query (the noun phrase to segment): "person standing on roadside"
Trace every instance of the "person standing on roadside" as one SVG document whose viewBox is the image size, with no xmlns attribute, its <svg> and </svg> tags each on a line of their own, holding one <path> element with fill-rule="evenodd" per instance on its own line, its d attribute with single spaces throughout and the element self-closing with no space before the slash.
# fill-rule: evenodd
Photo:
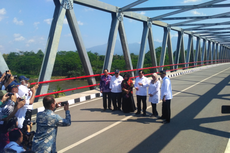
<svg viewBox="0 0 230 153">
<path fill-rule="evenodd" d="M 146 110 L 147 106 L 146 102 L 147 94 L 147 87 L 149 86 L 149 82 L 147 78 L 144 75 L 143 71 L 141 70 L 139 70 L 139 77 L 136 78 L 134 88 L 135 86 L 137 98 L 137 110 L 136 115 L 140 114 L 141 112 L 141 100 L 143 104 L 143 116 L 146 116 Z"/>
<path fill-rule="evenodd" d="M 149 116 L 152 117 L 154 117 L 152 116 L 158 117 L 158 113 L 156 107 L 157 103 L 159 103 L 160 99 L 160 80 L 159 82 L 158 77 L 156 73 L 153 73 L 152 75 L 152 79 L 149 85 L 148 94 L 149 92 L 149 102 L 151 102 L 152 108 L 152 115 Z"/>
<path fill-rule="evenodd" d="M 115 70 L 115 74 L 116 75 L 112 76 L 110 84 L 111 94 L 113 105 L 114 108 L 113 111 L 118 110 L 122 111 L 121 110 L 121 101 L 122 89 L 121 84 L 123 80 L 123 77 L 119 75 L 120 73 L 118 69 Z M 118 102 L 118 106 L 117 104 Z"/>
<path fill-rule="evenodd" d="M 107 96 L 108 98 L 108 109 L 111 110 L 112 110 L 111 107 L 111 91 L 109 87 L 110 87 L 110 83 L 112 76 L 108 74 L 108 69 L 104 69 L 104 74 L 105 75 L 101 76 L 100 85 L 100 92 L 102 93 L 103 97 L 103 104 L 104 112 L 107 108 Z"/>
<path fill-rule="evenodd" d="M 161 123 L 170 123 L 171 111 L 170 105 L 171 103 L 171 99 L 173 98 L 172 93 L 171 81 L 170 80 L 166 75 L 166 71 L 164 70 L 162 71 L 160 71 L 159 74 L 161 77 L 163 81 L 161 88 L 161 92 L 162 106 L 162 116 L 158 118 L 160 119 L 164 119 L 165 120 Z"/>
<path fill-rule="evenodd" d="M 58 104 L 56 104 L 55 99 L 51 96 L 47 96 L 43 98 L 43 105 L 45 108 L 46 109 L 42 112 L 39 112 L 37 115 L 37 120 L 36 118 L 37 126 L 36 132 L 33 139 L 32 147 L 32 151 L 36 152 L 37 153 L 45 153 L 43 152 L 52 153 L 56 153 L 56 142 L 57 130 L 58 126 L 70 126 L 71 124 L 71 117 L 69 109 L 69 105 L 68 103 L 64 105 L 65 115 L 66 113 L 66 118 L 64 119 L 59 116 L 60 115 L 54 114 L 54 110 L 58 107 Z"/>
</svg>

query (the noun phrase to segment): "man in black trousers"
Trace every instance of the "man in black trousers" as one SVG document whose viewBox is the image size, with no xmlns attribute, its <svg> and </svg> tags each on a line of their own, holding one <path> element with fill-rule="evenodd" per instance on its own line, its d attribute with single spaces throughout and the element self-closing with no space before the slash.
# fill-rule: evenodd
<svg viewBox="0 0 230 153">
<path fill-rule="evenodd" d="M 161 77 L 163 81 L 161 88 L 161 92 L 162 106 L 162 116 L 158 118 L 160 119 L 164 119 L 165 120 L 161 123 L 170 123 L 171 111 L 170 107 L 171 101 L 172 97 L 173 99 L 172 92 L 171 82 L 170 80 L 166 75 L 166 71 L 164 70 L 162 71 L 160 71 L 159 74 Z"/>
</svg>

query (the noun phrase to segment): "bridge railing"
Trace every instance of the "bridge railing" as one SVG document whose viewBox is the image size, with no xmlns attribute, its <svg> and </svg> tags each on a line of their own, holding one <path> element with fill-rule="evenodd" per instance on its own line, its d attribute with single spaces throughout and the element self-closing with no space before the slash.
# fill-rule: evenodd
<svg viewBox="0 0 230 153">
<path fill-rule="evenodd" d="M 203 64 L 189 66 L 187 67 L 183 67 L 175 69 L 170 69 L 166 71 L 174 71 L 178 70 L 191 68 L 198 67 L 206 65 L 216 64 L 215 61 L 218 63 L 221 63 L 230 62 L 230 60 L 224 60 L 220 59 L 218 60 L 211 60 L 201 61 L 185 63 L 174 64 L 159 66 L 150 67 L 135 69 L 130 70 L 120 71 L 120 73 L 130 72 L 142 70 L 157 68 L 163 67 L 167 67 L 171 66 L 191 64 L 197 63 L 201 63 Z M 71 80 L 81 79 L 86 78 L 100 76 L 104 75 L 103 73 L 101 74 L 90 75 L 75 77 L 67 78 L 63 79 L 59 79 L 46 81 L 39 82 L 39 84 L 42 84 L 55 82 Z M 97 84 L 96 84 L 84 86 L 68 89 L 63 90 L 49 93 L 38 95 L 35 96 L 36 98 L 45 96 L 50 95 L 66 92 L 80 89 L 92 87 L 100 85 L 99 83 Z M 153 73 L 148 73 L 150 74 L 145 74 L 145 76 L 151 75 Z M 31 85 L 35 85 L 37 83 L 35 82 L 33 83 L 31 83 Z M 114 74 L 114 72 L 110 72 L 109 74 Z M 134 76 L 136 77 L 132 77 L 130 78 L 135 78 L 139 76 Z M 158 73 L 157 71 L 156 73 Z"/>
</svg>

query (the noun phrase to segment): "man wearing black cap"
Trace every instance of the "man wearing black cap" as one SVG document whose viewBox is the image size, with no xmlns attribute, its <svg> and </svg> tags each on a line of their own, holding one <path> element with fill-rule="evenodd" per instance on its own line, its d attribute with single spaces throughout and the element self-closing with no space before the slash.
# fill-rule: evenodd
<svg viewBox="0 0 230 153">
<path fill-rule="evenodd" d="M 160 71 L 159 74 L 161 77 L 163 81 L 161 88 L 161 92 L 162 106 L 162 116 L 158 118 L 160 119 L 164 119 L 165 120 L 161 123 L 170 123 L 170 119 L 171 113 L 170 107 L 171 99 L 173 98 L 172 95 L 172 90 L 171 83 L 170 79 L 166 76 L 166 71 L 164 70 L 162 71 Z"/>
<path fill-rule="evenodd" d="M 111 95 L 114 108 L 113 111 L 117 110 L 121 110 L 121 97 L 122 91 L 121 84 L 123 80 L 123 77 L 119 75 L 120 73 L 118 69 L 115 70 L 115 74 L 116 75 L 112 76 L 110 84 L 110 87 L 109 87 L 111 90 Z M 117 104 L 118 101 L 118 106 Z"/>
</svg>

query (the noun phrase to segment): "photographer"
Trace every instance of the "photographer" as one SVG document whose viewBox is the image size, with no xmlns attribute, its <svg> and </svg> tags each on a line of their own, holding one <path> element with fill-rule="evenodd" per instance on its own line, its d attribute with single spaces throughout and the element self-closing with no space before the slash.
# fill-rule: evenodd
<svg viewBox="0 0 230 153">
<path fill-rule="evenodd" d="M 56 141 L 57 127 L 60 126 L 70 126 L 71 124 L 71 119 L 68 101 L 65 105 L 64 103 L 64 109 L 66 114 L 66 118 L 64 119 L 57 115 L 53 112 L 58 106 L 58 104 L 56 104 L 55 99 L 51 96 L 47 96 L 43 98 L 43 105 L 45 108 L 46 109 L 42 112 L 39 112 L 37 115 L 37 120 L 36 118 L 37 125 L 36 132 L 34 137 L 32 146 L 32 150 L 37 153 L 43 153 L 44 151 L 49 152 L 56 152 Z"/>
<path fill-rule="evenodd" d="M 17 94 L 8 93 L 4 90 L 1 90 L 0 93 L 0 97 L 1 101 L 0 110 L 1 117 L 0 122 L 0 153 L 4 146 L 9 143 L 9 132 L 12 129 L 17 127 L 17 117 L 15 117 L 16 112 L 25 105 L 25 101 L 20 101 L 19 97 L 18 99 L 16 95 Z"/>
<path fill-rule="evenodd" d="M 12 75 L 10 70 L 6 71 L 5 73 L 3 73 L 1 78 L 0 79 L 0 83 L 1 81 L 0 86 L 0 90 L 5 90 L 8 86 L 11 82 L 12 83 L 13 80 L 14 82 L 14 76 Z"/>
</svg>

